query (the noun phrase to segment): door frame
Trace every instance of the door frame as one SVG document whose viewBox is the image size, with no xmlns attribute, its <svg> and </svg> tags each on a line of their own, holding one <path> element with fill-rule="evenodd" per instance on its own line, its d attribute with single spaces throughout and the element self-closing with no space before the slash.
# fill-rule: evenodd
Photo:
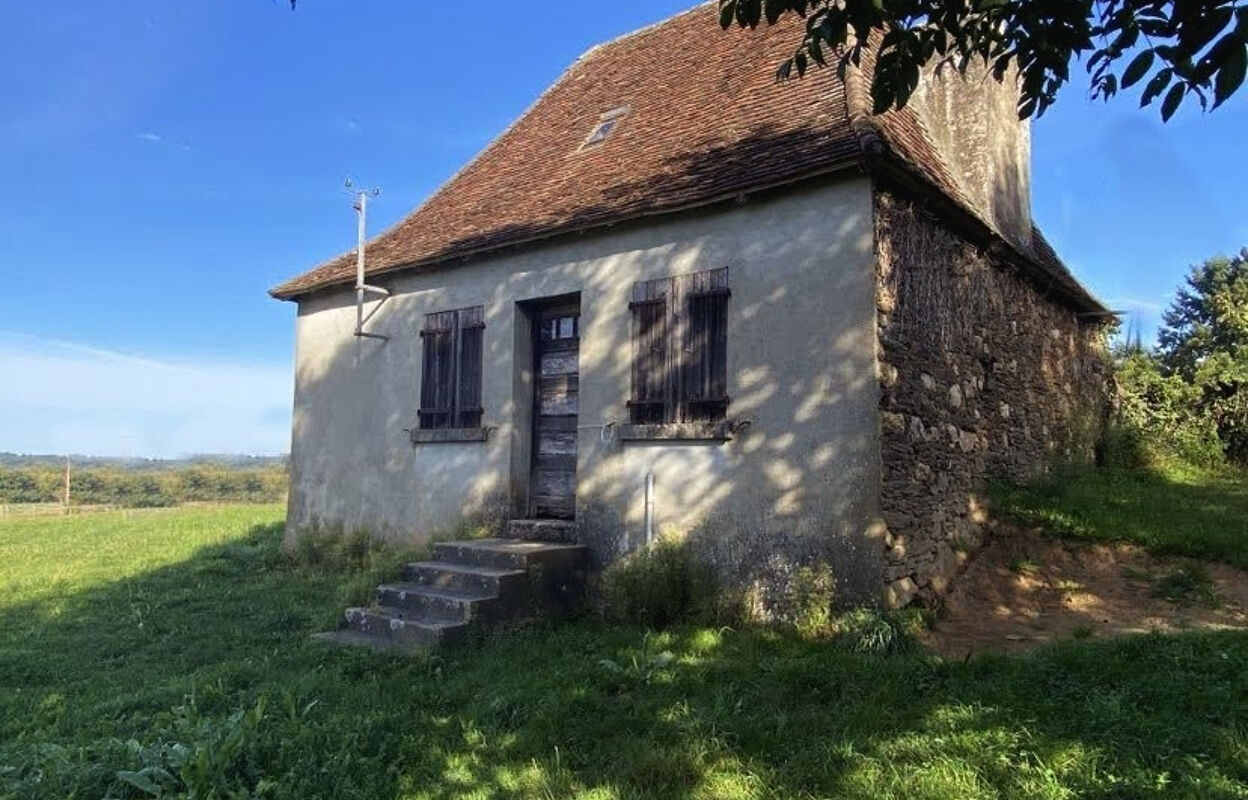
<svg viewBox="0 0 1248 800">
<path fill-rule="evenodd" d="M 579 387 L 581 328 L 580 324 L 581 308 L 580 292 L 527 301 L 526 305 L 529 317 L 531 341 L 529 368 L 533 374 L 529 428 L 529 458 L 526 495 L 524 503 L 527 518 L 538 518 L 536 497 L 537 477 L 541 429 L 541 403 L 542 381 L 541 368 L 542 346 L 541 330 L 543 322 L 549 319 L 572 315 L 577 316 L 577 374 Z M 576 470 L 574 466 L 573 479 L 572 513 L 568 520 L 576 520 Z M 578 387 L 578 404 L 576 417 L 579 423 L 579 391 Z"/>
</svg>

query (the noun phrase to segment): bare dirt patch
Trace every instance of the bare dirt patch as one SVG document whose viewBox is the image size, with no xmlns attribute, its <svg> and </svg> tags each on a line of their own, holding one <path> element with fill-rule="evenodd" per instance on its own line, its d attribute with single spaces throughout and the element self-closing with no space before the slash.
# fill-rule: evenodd
<svg viewBox="0 0 1248 800">
<path fill-rule="evenodd" d="M 1248 629 L 1248 572 L 1213 562 L 1154 556 L 1130 544 L 1089 544 L 1049 538 L 1038 532 L 998 525 L 989 543 L 974 555 L 948 595 L 934 631 L 926 635 L 929 643 L 938 653 L 959 657 L 978 651 L 1016 651 L 1062 639 L 1103 637 L 1131 633 L 1201 629 Z"/>
</svg>

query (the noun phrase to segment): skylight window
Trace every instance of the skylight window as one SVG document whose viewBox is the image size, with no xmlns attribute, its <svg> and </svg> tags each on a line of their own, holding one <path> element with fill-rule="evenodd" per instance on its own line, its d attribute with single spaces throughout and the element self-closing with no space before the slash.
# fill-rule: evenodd
<svg viewBox="0 0 1248 800">
<path fill-rule="evenodd" d="M 594 129 L 583 144 L 581 149 L 586 149 L 602 143 L 609 136 L 629 110 L 628 106 L 623 106 L 611 110 L 601 115 Z"/>
</svg>

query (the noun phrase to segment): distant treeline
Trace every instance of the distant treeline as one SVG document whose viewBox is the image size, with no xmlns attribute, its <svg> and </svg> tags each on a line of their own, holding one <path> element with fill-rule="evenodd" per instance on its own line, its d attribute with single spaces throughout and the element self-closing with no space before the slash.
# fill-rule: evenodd
<svg viewBox="0 0 1248 800">
<path fill-rule="evenodd" d="M 108 457 L 67 454 L 22 454 L 0 451 L 0 467 L 17 468 L 62 468 L 67 456 L 77 468 L 110 468 L 130 471 L 153 472 L 201 467 L 212 469 L 249 469 L 258 470 L 287 467 L 288 456 L 260 456 L 241 454 L 205 454 L 176 458 L 158 459 L 154 458 Z"/>
<path fill-rule="evenodd" d="M 289 475 L 284 467 L 273 465 L 262 468 L 233 468 L 225 466 L 199 465 L 172 469 L 144 470 L 110 467 L 71 468 L 71 505 L 109 505 L 134 508 L 171 506 L 186 502 L 276 502 L 285 497 Z M 62 501 L 64 489 L 64 462 L 58 469 L 51 466 L 0 467 L 0 504 L 49 503 Z"/>
</svg>

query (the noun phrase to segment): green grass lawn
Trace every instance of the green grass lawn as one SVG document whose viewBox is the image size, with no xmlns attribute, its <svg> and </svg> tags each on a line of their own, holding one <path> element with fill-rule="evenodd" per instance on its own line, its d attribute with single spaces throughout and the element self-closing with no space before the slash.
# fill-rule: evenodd
<svg viewBox="0 0 1248 800">
<path fill-rule="evenodd" d="M 1237 633 L 1194 633 L 1060 644 L 1024 656 L 947 661 L 919 652 L 880 657 L 858 654 L 833 641 L 808 641 L 769 631 L 680 628 L 656 635 L 588 620 L 528 629 L 426 659 L 324 649 L 307 636 L 333 623 L 345 602 L 384 572 L 386 558 L 351 574 L 291 565 L 279 554 L 280 508 L 234 507 L 143 514 L 0 521 L 0 797 L 79 798 L 169 796 L 183 797 L 346 798 L 1028 798 L 1248 798 L 1248 636 Z"/>
<path fill-rule="evenodd" d="M 1035 524 L 1065 537 L 1094 541 L 1125 541 L 1139 544 L 1160 555 L 1176 555 L 1217 560 L 1248 570 L 1248 477 L 1241 473 L 1207 471 L 1174 465 L 1154 470 L 1088 469 L 1069 471 L 1026 488 L 1002 487 L 995 492 L 995 508 L 1030 524 Z"/>
</svg>

